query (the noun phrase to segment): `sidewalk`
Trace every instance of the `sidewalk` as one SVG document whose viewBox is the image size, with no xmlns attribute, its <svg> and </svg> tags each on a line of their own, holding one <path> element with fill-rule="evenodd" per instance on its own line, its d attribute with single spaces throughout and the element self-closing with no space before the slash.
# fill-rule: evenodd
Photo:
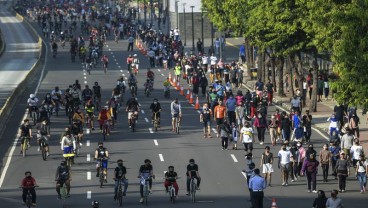
<svg viewBox="0 0 368 208">
<path fill-rule="evenodd" d="M 326 120 L 332 115 L 334 107 L 338 103 L 335 101 L 330 99 L 326 101 L 324 99 L 322 102 L 318 102 L 317 107 L 317 112 L 310 112 L 313 117 L 312 123 L 314 127 L 322 132 L 325 132 L 328 137 L 329 122 Z M 362 110 L 358 109 L 357 113 L 360 119 L 361 124 L 359 125 L 360 131 L 360 142 L 364 149 L 368 150 L 368 125 L 366 122 L 366 116 L 362 114 Z M 285 92 L 287 96 L 285 97 L 278 97 L 275 92 L 273 100 L 274 103 L 281 106 L 289 111 L 290 111 L 291 107 L 290 101 L 292 96 L 290 91 L 289 93 Z M 245 81 L 245 86 L 253 91 L 256 81 Z M 307 104 L 306 108 L 308 108 L 309 97 L 307 97 Z M 302 111 L 304 112 L 305 107 Z"/>
</svg>

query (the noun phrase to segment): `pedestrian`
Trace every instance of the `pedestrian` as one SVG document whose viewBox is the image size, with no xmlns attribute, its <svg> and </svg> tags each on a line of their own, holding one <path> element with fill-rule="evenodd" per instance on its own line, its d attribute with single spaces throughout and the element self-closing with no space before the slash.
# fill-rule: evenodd
<svg viewBox="0 0 368 208">
<path fill-rule="evenodd" d="M 200 84 L 202 95 L 202 97 L 205 97 L 206 93 L 206 91 L 208 84 L 208 80 L 204 74 L 203 74 L 200 79 Z"/>
<path fill-rule="evenodd" d="M 244 74 L 243 75 L 244 71 L 242 67 L 243 66 L 240 66 L 237 71 L 237 77 L 238 89 L 240 89 L 242 87 Z"/>
<path fill-rule="evenodd" d="M 356 164 L 356 170 L 355 168 L 356 173 L 355 174 L 359 182 L 360 188 L 360 192 L 362 195 L 365 191 L 366 193 L 366 185 L 368 173 L 368 164 L 365 158 L 364 154 L 361 154 Z"/>
<path fill-rule="evenodd" d="M 346 157 L 349 159 L 351 159 L 350 150 L 353 145 L 354 140 L 354 136 L 350 128 L 346 128 L 346 133 L 342 136 L 341 141 L 341 148 L 344 152 Z"/>
<path fill-rule="evenodd" d="M 336 132 L 339 133 L 339 129 L 338 124 L 339 121 L 334 112 L 331 116 L 331 117 L 328 118 L 327 121 L 330 121 L 329 128 L 329 132 L 330 136 L 334 133 L 332 132 Z"/>
<path fill-rule="evenodd" d="M 268 105 L 271 105 L 273 98 L 273 92 L 275 91 L 274 86 L 269 78 L 267 85 L 266 83 L 267 95 L 267 99 Z"/>
<path fill-rule="evenodd" d="M 241 128 L 242 128 L 245 121 L 245 109 L 243 103 L 243 101 L 240 101 L 240 102 L 237 106 L 235 110 L 237 124 L 241 130 Z"/>
<path fill-rule="evenodd" d="M 242 171 L 245 172 L 246 176 L 247 183 L 250 196 L 249 201 L 251 201 L 252 197 L 252 190 L 249 185 L 250 180 L 254 175 L 255 163 L 251 162 L 251 163 L 248 164 L 250 165 L 247 165 L 245 170 Z"/>
<path fill-rule="evenodd" d="M 304 147 L 303 147 L 301 142 L 297 142 L 297 148 L 299 152 L 299 156 L 300 158 L 298 160 L 298 167 L 297 176 L 300 177 L 300 174 L 303 163 L 306 157 L 306 151 Z"/>
<path fill-rule="evenodd" d="M 241 60 L 241 62 L 243 65 L 246 61 L 246 55 L 245 46 L 243 45 L 241 45 L 239 49 L 239 56 Z"/>
<path fill-rule="evenodd" d="M 364 152 L 363 148 L 360 144 L 359 139 L 355 138 L 354 141 L 354 143 L 350 150 L 350 153 L 354 168 L 356 168 L 356 164 L 362 154 L 364 154 Z"/>
<path fill-rule="evenodd" d="M 298 166 L 301 156 L 300 158 L 300 153 L 297 147 L 296 143 L 293 143 L 290 149 L 292 156 L 290 164 L 290 170 L 291 182 L 297 181 L 297 176 L 299 175 L 298 170 Z"/>
<path fill-rule="evenodd" d="M 208 108 L 208 104 L 204 102 L 202 111 L 200 115 L 200 122 L 203 122 L 203 128 L 204 138 L 212 138 L 211 133 L 211 120 L 212 110 Z"/>
<path fill-rule="evenodd" d="M 323 182 L 328 182 L 329 164 L 331 163 L 332 153 L 329 151 L 328 146 L 327 144 L 324 144 L 323 148 L 319 153 L 319 158 L 320 162 L 323 172 Z"/>
<path fill-rule="evenodd" d="M 261 158 L 261 162 L 260 167 L 262 168 L 262 172 L 264 175 L 264 177 L 269 187 L 270 185 L 271 187 L 271 176 L 274 171 L 273 168 L 273 153 L 270 152 L 270 147 L 268 146 L 265 147 L 265 151 L 262 155 Z"/>
<path fill-rule="evenodd" d="M 233 95 L 234 94 L 230 93 L 229 97 L 226 101 L 226 109 L 229 122 L 230 123 L 236 122 L 236 114 L 235 112 L 237 104 L 236 106 L 236 100 Z"/>
<path fill-rule="evenodd" d="M 306 190 L 310 193 L 312 189 L 312 191 L 313 193 L 317 193 L 316 188 L 316 178 L 318 170 L 319 162 L 315 159 L 315 155 L 314 154 L 310 154 L 309 158 L 304 161 L 303 166 L 301 171 L 301 175 L 304 175 L 304 173 L 307 177 L 307 186 L 308 190 Z"/>
<path fill-rule="evenodd" d="M 326 102 L 328 99 L 330 89 L 329 88 L 329 82 L 327 76 L 326 76 L 324 80 L 324 94 Z"/>
<path fill-rule="evenodd" d="M 317 102 L 322 102 L 322 99 L 324 87 L 324 82 L 321 75 L 318 76 L 317 86 L 317 90 L 318 98 Z"/>
<path fill-rule="evenodd" d="M 335 181 L 337 178 L 337 174 L 336 165 L 337 161 L 340 157 L 340 156 L 339 152 L 340 154 L 341 149 L 337 142 L 334 142 L 330 143 L 329 151 L 331 152 L 331 159 L 332 173 L 333 171 L 332 176 L 333 174 Z"/>
<path fill-rule="evenodd" d="M 135 40 L 133 36 L 130 36 L 128 39 L 128 47 L 127 51 L 133 51 L 133 47 L 134 43 Z"/>
<path fill-rule="evenodd" d="M 342 202 L 341 198 L 337 198 L 338 192 L 337 190 L 333 190 L 331 193 L 331 197 L 327 199 L 326 206 L 328 208 L 342 208 L 344 207 Z"/>
<path fill-rule="evenodd" d="M 218 105 L 214 107 L 214 121 L 216 121 L 217 127 L 217 137 L 219 137 L 220 130 L 220 126 L 224 121 L 226 114 L 226 106 L 225 108 L 222 104 L 222 100 L 219 100 L 218 103 Z"/>
<path fill-rule="evenodd" d="M 292 156 L 290 151 L 288 150 L 287 149 L 285 144 L 283 144 L 280 151 L 278 153 L 278 166 L 279 170 L 281 168 L 282 186 L 288 186 L 288 177 L 290 169 L 290 164 L 291 158 Z"/>
<path fill-rule="evenodd" d="M 292 123 L 288 116 L 286 112 L 282 112 L 281 117 L 281 130 L 283 142 L 291 140 L 290 139 L 292 127 Z"/>
<path fill-rule="evenodd" d="M 229 134 L 231 133 L 227 120 L 224 120 L 224 121 L 220 126 L 219 128 L 220 130 L 219 134 L 220 132 L 221 140 L 222 150 L 228 150 L 228 146 Z"/>
<path fill-rule="evenodd" d="M 316 198 L 315 199 L 313 203 L 312 208 L 326 208 L 327 197 L 326 199 L 325 192 L 322 190 L 318 190 L 318 197 Z"/>
<path fill-rule="evenodd" d="M 305 78 L 303 78 L 302 85 L 302 103 L 304 108 L 306 105 L 306 98 L 307 94 L 308 84 Z"/>
<path fill-rule="evenodd" d="M 299 111 L 300 113 L 301 107 L 301 102 L 299 98 L 295 95 L 292 99 L 291 102 L 291 106 L 294 111 Z"/>
<path fill-rule="evenodd" d="M 345 192 L 346 182 L 346 178 L 350 175 L 350 171 L 349 169 L 350 165 L 349 160 L 346 159 L 346 156 L 344 152 L 341 152 L 340 155 L 340 159 L 338 159 L 336 164 L 336 168 L 338 179 L 339 188 L 339 192 Z"/>
<path fill-rule="evenodd" d="M 302 121 L 300 114 L 300 112 L 296 110 L 294 115 L 292 119 L 293 125 L 293 129 L 295 138 L 294 140 L 297 141 L 301 141 L 302 143 L 303 137 L 303 130 L 304 132 Z M 293 137 L 292 140 L 293 141 Z"/>
<path fill-rule="evenodd" d="M 258 129 L 257 130 L 258 139 L 261 145 L 265 144 L 264 143 L 265 133 L 267 126 L 267 122 L 265 116 L 264 116 L 260 113 L 258 113 L 258 115 L 255 120 L 253 126 Z"/>
<path fill-rule="evenodd" d="M 264 88 L 264 84 L 261 79 L 260 77 L 257 82 L 255 84 L 255 89 L 257 94 L 261 99 L 262 95 Z"/>
<path fill-rule="evenodd" d="M 349 121 L 349 126 L 352 131 L 353 136 L 354 135 L 356 134 L 356 137 L 359 138 L 360 138 L 360 134 L 359 127 L 360 122 L 359 117 L 355 114 L 357 113 L 352 113 L 351 117 Z"/>
<path fill-rule="evenodd" d="M 243 127 L 241 128 L 240 133 L 240 141 L 244 146 L 244 151 L 248 153 L 248 149 L 249 149 L 249 153 L 252 153 L 254 140 L 253 134 L 253 130 L 249 123 L 250 122 L 245 122 Z"/>
<path fill-rule="evenodd" d="M 237 145 L 239 134 L 239 129 L 237 125 L 235 124 L 237 123 L 232 123 L 231 128 L 231 140 L 233 145 L 232 149 L 235 150 L 237 150 Z"/>
<path fill-rule="evenodd" d="M 276 115 L 272 115 L 270 120 L 269 121 L 268 126 L 270 134 L 271 142 L 272 146 L 275 146 L 276 145 L 277 133 L 278 121 L 275 116 Z"/>
<path fill-rule="evenodd" d="M 267 184 L 266 180 L 262 177 L 260 175 L 260 171 L 259 169 L 255 169 L 254 172 L 254 176 L 250 179 L 249 184 L 249 188 L 252 190 L 251 195 L 251 200 L 253 208 L 263 208 L 263 201 L 264 195 L 263 190 L 266 188 Z"/>
<path fill-rule="evenodd" d="M 310 115 L 309 110 L 306 110 L 305 113 L 302 118 L 303 122 L 303 126 L 304 136 L 307 143 L 311 142 L 310 141 L 311 136 L 312 132 L 312 127 L 311 129 L 312 123 L 312 115 Z"/>
<path fill-rule="evenodd" d="M 309 144 L 308 147 L 307 151 L 306 149 L 306 155 L 305 157 L 307 160 L 312 153 L 316 158 L 317 154 L 317 153 L 314 149 L 314 148 L 313 144 Z"/>
</svg>

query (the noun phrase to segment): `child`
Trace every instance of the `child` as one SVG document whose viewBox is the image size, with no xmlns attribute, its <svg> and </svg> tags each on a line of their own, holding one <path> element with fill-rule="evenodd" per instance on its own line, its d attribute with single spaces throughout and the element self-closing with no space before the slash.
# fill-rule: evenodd
<svg viewBox="0 0 368 208">
<path fill-rule="evenodd" d="M 233 145 L 232 149 L 234 150 L 237 150 L 237 143 L 239 135 L 239 131 L 235 123 L 233 122 L 231 127 L 232 137 L 231 136 Z"/>
<path fill-rule="evenodd" d="M 339 119 L 335 118 L 335 114 L 332 114 L 331 117 L 330 117 L 326 120 L 331 122 L 330 123 L 329 128 L 330 136 L 332 136 L 332 134 L 335 130 L 338 134 L 339 129 L 338 128 L 338 120 Z"/>
</svg>

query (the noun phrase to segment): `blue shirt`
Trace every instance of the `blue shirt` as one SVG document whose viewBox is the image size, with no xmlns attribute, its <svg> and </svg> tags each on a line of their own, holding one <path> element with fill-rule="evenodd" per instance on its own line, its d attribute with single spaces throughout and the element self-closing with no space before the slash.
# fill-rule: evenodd
<svg viewBox="0 0 368 208">
<path fill-rule="evenodd" d="M 294 115 L 293 118 L 294 125 L 294 129 L 299 128 L 300 124 L 300 120 L 298 116 L 296 115 Z"/>
<path fill-rule="evenodd" d="M 235 111 L 236 105 L 236 99 L 233 97 L 229 97 L 231 98 L 227 99 L 226 103 L 227 111 Z"/>
<path fill-rule="evenodd" d="M 249 188 L 252 190 L 264 190 L 266 187 L 266 182 L 264 178 L 258 175 L 256 175 L 252 177 L 249 182 Z"/>
<path fill-rule="evenodd" d="M 243 45 L 241 46 L 239 51 L 240 55 L 245 55 L 245 46 Z"/>
</svg>

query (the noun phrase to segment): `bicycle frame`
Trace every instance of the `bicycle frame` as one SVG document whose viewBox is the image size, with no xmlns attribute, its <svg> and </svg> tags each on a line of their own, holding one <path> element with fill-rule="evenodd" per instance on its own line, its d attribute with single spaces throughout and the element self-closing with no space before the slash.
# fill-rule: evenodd
<svg viewBox="0 0 368 208">
<path fill-rule="evenodd" d="M 176 195 L 176 190 L 172 182 L 171 182 L 169 187 L 168 188 L 170 199 L 171 202 L 174 203 L 175 203 Z"/>
<path fill-rule="evenodd" d="M 190 189 L 191 197 L 193 204 L 195 201 L 195 196 L 197 188 L 197 184 L 196 184 L 194 176 L 193 178 L 192 176 L 190 184 Z"/>
</svg>

